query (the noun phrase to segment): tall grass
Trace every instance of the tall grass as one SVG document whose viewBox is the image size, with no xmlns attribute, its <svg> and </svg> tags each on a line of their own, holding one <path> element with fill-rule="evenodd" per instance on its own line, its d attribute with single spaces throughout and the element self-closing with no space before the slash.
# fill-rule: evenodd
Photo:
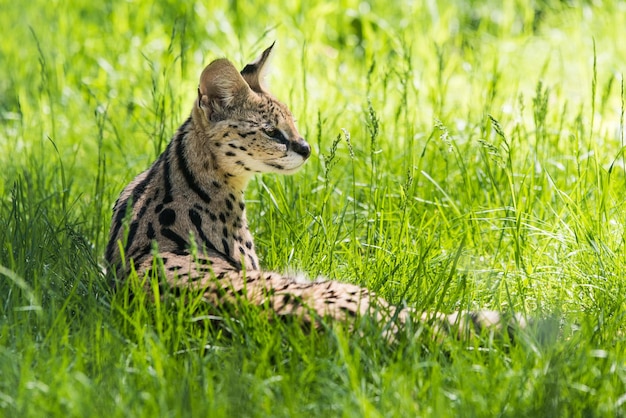
<svg viewBox="0 0 626 418">
<path fill-rule="evenodd" d="M 0 2 L 0 21 L 7 29 L 0 50 L 0 285 L 0 414 L 7 416 L 561 416 L 622 416 L 626 407 L 626 348 L 624 344 L 625 188 L 623 48 L 626 14 L 621 2 L 508 2 L 486 1 L 380 2 L 201 2 Z M 472 342 L 428 340 L 419 327 L 410 327 L 390 346 L 378 325 L 363 320 L 352 333 L 337 323 L 322 331 L 304 332 L 297 323 L 275 323 L 253 308 L 216 315 L 195 299 L 190 308 L 174 298 L 151 304 L 140 291 L 129 298 L 140 277 L 114 296 L 108 288 L 99 265 L 107 237 L 111 206 L 121 189 L 159 154 L 191 108 L 200 71 L 213 58 L 226 56 L 241 66 L 274 40 L 279 41 L 269 79 L 272 91 L 290 106 L 315 152 L 302 171 L 291 177 L 256 177 L 247 191 L 249 218 L 264 267 L 284 271 L 296 270 L 368 286 L 389 300 L 425 310 L 488 309 L 521 312 L 536 320 L 535 325 L 510 341 L 487 338 Z"/>
</svg>

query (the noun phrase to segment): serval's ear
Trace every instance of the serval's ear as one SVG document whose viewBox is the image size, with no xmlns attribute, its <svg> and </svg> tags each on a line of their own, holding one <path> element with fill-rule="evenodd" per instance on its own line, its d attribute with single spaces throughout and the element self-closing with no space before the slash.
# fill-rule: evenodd
<svg viewBox="0 0 626 418">
<path fill-rule="evenodd" d="M 261 55 L 253 62 L 245 66 L 241 73 L 241 74 L 252 90 L 258 93 L 265 92 L 264 79 L 268 66 L 268 58 L 270 57 L 272 49 L 275 43 L 272 43 L 272 45 L 263 51 Z"/>
<path fill-rule="evenodd" d="M 210 120 L 214 120 L 219 119 L 219 115 L 245 101 L 251 93 L 250 88 L 244 79 L 231 62 L 226 59 L 218 59 L 209 64 L 204 70 L 201 75 L 198 90 L 198 106 L 203 109 L 205 113 Z"/>
</svg>

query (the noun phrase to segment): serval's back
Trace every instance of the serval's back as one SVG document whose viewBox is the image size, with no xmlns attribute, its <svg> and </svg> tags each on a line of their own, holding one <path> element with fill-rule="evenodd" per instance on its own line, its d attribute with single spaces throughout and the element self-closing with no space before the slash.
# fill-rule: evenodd
<svg viewBox="0 0 626 418">
<path fill-rule="evenodd" d="M 133 266 L 139 275 L 155 273 L 172 289 L 190 287 L 201 290 L 209 303 L 215 306 L 232 303 L 242 297 L 253 304 L 269 308 L 277 315 L 299 315 L 304 323 L 316 325 L 322 317 L 344 320 L 364 315 L 373 315 L 381 321 L 394 317 L 403 321 L 411 312 L 404 310 L 398 312 L 364 288 L 335 281 L 306 281 L 290 276 L 261 270 L 246 218 L 244 191 L 250 178 L 257 173 L 294 173 L 310 156 L 310 147 L 300 135 L 288 108 L 267 92 L 263 84 L 263 71 L 272 46 L 240 72 L 225 58 L 210 63 L 201 74 L 198 95 L 189 118 L 182 124 L 165 150 L 149 169 L 137 176 L 123 191 L 115 204 L 109 240 L 105 256 L 115 285 L 124 280 Z M 486 311 L 459 316 L 456 312 L 448 316 L 437 313 L 422 315 L 421 319 L 435 318 L 444 326 L 469 324 L 471 329 L 487 325 L 497 328 L 505 324 L 497 313 Z M 154 248 L 158 248 L 158 256 L 163 263 L 154 263 Z M 152 272 L 153 266 L 159 266 L 158 272 Z"/>
</svg>

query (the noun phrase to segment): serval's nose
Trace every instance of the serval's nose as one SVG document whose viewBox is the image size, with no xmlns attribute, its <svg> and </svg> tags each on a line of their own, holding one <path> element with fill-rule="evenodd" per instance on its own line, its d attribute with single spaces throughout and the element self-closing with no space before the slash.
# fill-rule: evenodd
<svg viewBox="0 0 626 418">
<path fill-rule="evenodd" d="M 295 152 L 301 156 L 306 160 L 310 155 L 311 153 L 311 149 L 309 145 L 303 138 L 299 138 L 291 143 L 291 149 Z"/>
</svg>

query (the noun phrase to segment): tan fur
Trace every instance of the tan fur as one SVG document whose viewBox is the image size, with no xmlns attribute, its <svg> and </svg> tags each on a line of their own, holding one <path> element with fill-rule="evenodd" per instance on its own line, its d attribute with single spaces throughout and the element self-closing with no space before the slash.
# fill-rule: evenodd
<svg viewBox="0 0 626 418">
<path fill-rule="evenodd" d="M 198 95 L 190 117 L 179 129 L 165 151 L 149 169 L 142 173 L 124 189 L 115 205 L 109 240 L 105 257 L 112 269 L 114 284 L 120 283 L 128 275 L 132 263 L 140 276 L 151 273 L 154 265 L 152 247 L 157 245 L 162 264 L 158 273 L 171 288 L 190 288 L 202 291 L 207 302 L 215 306 L 232 303 L 242 297 L 255 305 L 267 307 L 278 316 L 295 315 L 310 324 L 318 324 L 320 318 L 330 317 L 339 321 L 368 314 L 383 322 L 397 315 L 402 323 L 413 312 L 406 310 L 398 312 L 364 288 L 334 281 L 303 281 L 299 278 L 261 270 L 246 219 L 244 190 L 252 175 L 265 172 L 294 173 L 310 155 L 310 147 L 300 135 L 288 108 L 264 90 L 262 79 L 265 65 L 271 51 L 271 46 L 254 62 L 248 65 L 239 73 L 231 63 L 223 58 L 208 65 L 201 74 Z M 434 313 L 415 316 L 421 321 L 435 320 L 443 330 L 461 322 L 477 327 L 483 324 L 496 328 L 504 324 L 500 316 L 487 313 L 446 315 Z"/>
</svg>

